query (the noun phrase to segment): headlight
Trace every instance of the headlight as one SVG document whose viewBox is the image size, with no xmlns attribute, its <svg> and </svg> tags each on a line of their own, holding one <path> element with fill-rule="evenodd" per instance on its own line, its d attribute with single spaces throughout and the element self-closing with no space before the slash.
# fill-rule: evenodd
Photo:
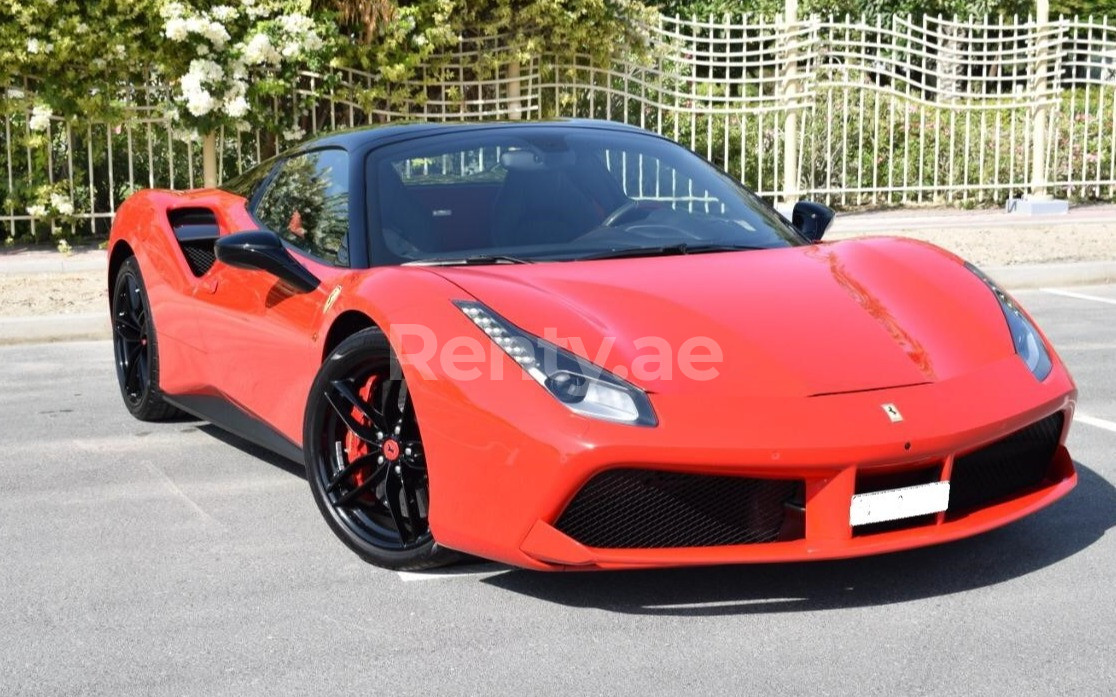
<svg viewBox="0 0 1116 697">
<path fill-rule="evenodd" d="M 1020 356 L 1034 376 L 1042 382 L 1052 370 L 1052 361 L 1045 345 L 1037 329 L 1021 310 L 1013 299 L 991 279 L 976 267 L 966 261 L 966 267 L 983 281 L 991 290 L 999 302 L 1009 328 L 1016 353 Z"/>
<path fill-rule="evenodd" d="M 480 303 L 471 301 L 455 301 L 455 305 L 502 350 L 517 363 L 537 382 L 560 402 L 576 413 L 595 418 L 636 425 L 656 426 L 657 419 L 645 392 L 597 365 L 519 328 Z"/>
</svg>

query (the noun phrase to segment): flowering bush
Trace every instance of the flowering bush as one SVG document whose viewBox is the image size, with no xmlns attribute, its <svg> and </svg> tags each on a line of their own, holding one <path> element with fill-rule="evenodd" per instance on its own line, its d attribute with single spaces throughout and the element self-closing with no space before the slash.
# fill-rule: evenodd
<svg viewBox="0 0 1116 697">
<path fill-rule="evenodd" d="M 269 101 L 271 97 L 290 93 L 300 70 L 320 70 L 327 66 L 335 48 L 336 28 L 327 16 L 312 18 L 304 13 L 304 4 L 287 0 L 243 0 L 235 5 L 219 5 L 201 9 L 189 3 L 173 0 L 161 6 L 162 33 L 166 40 L 160 56 L 168 82 L 171 86 L 170 96 L 173 106 L 169 115 L 188 130 L 207 134 L 223 126 L 243 129 L 253 124 L 291 135 L 296 133 L 293 123 L 275 123 Z"/>
<path fill-rule="evenodd" d="M 286 143 L 301 140 L 314 122 L 308 109 L 340 80 L 339 66 L 365 68 L 376 77 L 369 82 L 358 81 L 334 96 L 382 113 L 385 105 L 400 111 L 415 110 L 448 79 L 440 66 L 443 53 L 464 38 L 501 36 L 499 53 L 483 52 L 468 69 L 481 78 L 503 68 L 509 60 L 525 60 L 545 52 L 605 52 L 620 44 L 644 7 L 636 0 L 375 0 L 370 3 L 345 0 L 0 0 L 0 117 L 6 118 L 0 150 L 0 171 L 13 171 L 10 180 L 0 177 L 0 212 L 9 241 L 72 237 L 79 228 L 99 235 L 108 229 L 108 213 L 135 188 L 152 185 L 181 187 L 203 169 L 208 182 L 216 177 L 213 154 L 218 150 L 226 174 L 280 151 Z M 241 154 L 241 132 L 249 130 L 263 134 Z M 316 96 L 305 90 L 305 72 L 314 74 Z M 224 132 L 223 149 L 205 135 Z M 466 93 L 448 91 L 451 99 L 471 99 Z"/>
</svg>

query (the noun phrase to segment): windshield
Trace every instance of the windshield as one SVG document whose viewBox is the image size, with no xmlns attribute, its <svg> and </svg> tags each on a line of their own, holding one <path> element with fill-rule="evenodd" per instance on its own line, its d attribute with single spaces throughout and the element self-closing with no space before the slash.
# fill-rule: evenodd
<svg viewBox="0 0 1116 697">
<path fill-rule="evenodd" d="M 368 160 L 370 244 L 375 265 L 410 263 L 515 263 L 781 247 L 803 244 L 801 238 L 763 203 L 730 178 L 682 147 L 652 135 L 605 130 L 545 126 L 489 129 L 423 137 L 373 151 Z"/>
</svg>

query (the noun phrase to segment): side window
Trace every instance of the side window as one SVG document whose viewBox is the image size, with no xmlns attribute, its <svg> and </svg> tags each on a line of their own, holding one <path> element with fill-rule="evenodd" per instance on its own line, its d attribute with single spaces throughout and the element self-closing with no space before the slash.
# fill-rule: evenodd
<svg viewBox="0 0 1116 697">
<path fill-rule="evenodd" d="M 238 195 L 250 201 L 273 169 L 275 162 L 274 157 L 260 164 L 225 182 L 221 187 L 225 191 Z"/>
<path fill-rule="evenodd" d="M 348 156 L 346 151 L 331 149 L 297 155 L 285 161 L 260 200 L 255 213 L 259 220 L 291 244 L 328 263 L 341 266 L 349 266 L 347 239 L 349 219 L 349 175 Z"/>
</svg>

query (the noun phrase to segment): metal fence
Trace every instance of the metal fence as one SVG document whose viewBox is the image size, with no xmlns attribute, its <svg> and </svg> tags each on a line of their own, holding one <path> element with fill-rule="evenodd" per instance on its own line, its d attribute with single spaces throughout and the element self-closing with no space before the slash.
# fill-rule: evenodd
<svg viewBox="0 0 1116 697">
<path fill-rule="evenodd" d="M 292 89 L 309 100 L 276 101 L 275 110 L 299 108 L 293 116 L 306 134 L 400 119 L 445 120 L 565 116 L 615 119 L 657 131 L 689 146 L 766 197 L 787 200 L 807 197 L 846 207 L 928 202 L 990 204 L 1029 192 L 1074 199 L 1116 198 L 1116 24 L 1107 19 L 983 18 L 798 18 L 788 17 L 661 18 L 645 30 L 647 46 L 617 55 L 609 65 L 594 64 L 589 58 L 563 62 L 541 55 L 523 63 L 499 38 L 466 41 L 408 83 L 386 91 L 374 75 L 349 69 L 330 77 L 308 74 Z M 4 205 L 0 220 L 13 238 L 37 223 L 25 208 L 29 193 L 48 187 L 73 203 L 75 213 L 52 220 L 101 232 L 123 197 L 141 187 L 191 188 L 201 184 L 200 142 L 176 132 L 160 111 L 156 88 L 135 89 L 131 115 L 125 121 L 74 127 L 54 117 L 41 145 L 27 145 L 29 114 L 4 116 L 0 176 Z M 222 177 L 254 165 L 285 146 L 280 133 L 224 132 L 217 137 Z"/>
</svg>

